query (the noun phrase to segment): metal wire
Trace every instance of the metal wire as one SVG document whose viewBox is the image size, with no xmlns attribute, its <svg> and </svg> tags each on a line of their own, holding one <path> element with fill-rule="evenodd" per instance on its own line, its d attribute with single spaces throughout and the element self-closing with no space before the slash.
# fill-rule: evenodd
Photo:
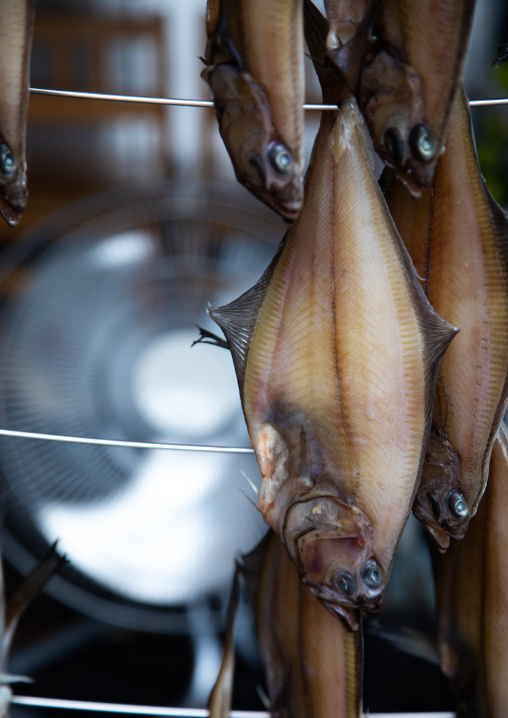
<svg viewBox="0 0 508 718">
<path fill-rule="evenodd" d="M 201 107 L 206 108 L 214 106 L 212 101 L 174 98 L 146 97 L 126 95 L 71 91 L 65 90 L 58 90 L 38 88 L 30 88 L 30 92 L 34 94 L 76 98 L 83 99 L 110 101 L 145 104 L 155 104 L 173 106 L 178 106 Z M 470 106 L 485 106 L 508 105 L 508 98 L 494 99 L 474 100 L 470 101 Z M 303 107 L 305 111 L 311 111 L 336 110 L 338 105 L 330 104 L 304 104 Z"/>
<path fill-rule="evenodd" d="M 146 449 L 162 449 L 166 450 L 242 454 L 254 454 L 252 447 L 230 447 L 142 442 L 101 439 L 39 433 L 0 429 L 0 436 L 70 443 Z M 204 107 L 212 107 L 214 102 L 188 99 L 149 97 L 73 91 L 36 88 L 30 88 L 30 92 L 34 94 L 76 98 L 83 99 L 177 106 Z M 485 106 L 508 105 L 508 98 L 469 101 L 471 106 Z M 321 104 L 304 104 L 304 110 L 337 110 L 337 105 Z"/>
<path fill-rule="evenodd" d="M 12 696 L 12 703 L 29 706 L 114 713 L 189 718 L 208 718 L 210 712 L 206 709 L 162 707 L 132 705 L 69 700 L 19 696 Z M 456 714 L 451 712 L 434 712 L 430 713 L 402 713 L 392 714 L 368 713 L 369 718 L 456 718 Z M 231 718 L 270 718 L 270 713 L 263 711 L 233 711 L 230 712 Z"/>
<path fill-rule="evenodd" d="M 6 436 L 20 438 L 67 443 L 87 444 L 104 446 L 138 448 L 145 449 L 159 449 L 181 451 L 208 452 L 221 453 L 244 454 L 251 454 L 255 451 L 249 447 L 228 447 L 201 445 L 180 444 L 141 442 L 134 442 L 128 441 L 90 438 L 20 431 L 4 429 L 0 429 L 0 436 Z"/>
</svg>

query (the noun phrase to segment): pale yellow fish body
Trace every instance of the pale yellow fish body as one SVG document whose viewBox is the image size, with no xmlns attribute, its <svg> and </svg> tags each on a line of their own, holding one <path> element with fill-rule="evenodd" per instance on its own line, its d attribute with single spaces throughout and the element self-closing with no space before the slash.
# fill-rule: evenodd
<svg viewBox="0 0 508 718">
<path fill-rule="evenodd" d="M 462 538 L 469 520 L 475 513 L 487 481 L 490 452 L 508 400 L 508 218 L 491 197 L 480 172 L 470 122 L 467 98 L 462 91 L 457 96 L 446 144 L 446 152 L 438 163 L 433 186 L 418 203 L 411 201 L 397 182 L 391 182 L 386 195 L 394 220 L 422 278 L 430 302 L 440 315 L 461 330 L 444 357 L 439 376 L 432 435 L 414 512 L 424 523 L 443 551 L 447 548 L 451 537 Z M 467 505 L 460 503 L 461 495 Z"/>
<path fill-rule="evenodd" d="M 361 631 L 351 633 L 319 602 L 299 579 L 297 571 L 279 537 L 271 532 L 270 538 L 265 540 L 263 560 L 257 579 L 255 605 L 256 624 L 266 679 L 271 713 L 282 718 L 360 718 L 362 714 L 362 684 L 363 650 Z"/>
<path fill-rule="evenodd" d="M 438 364 L 455 331 L 435 314 L 423 294 L 406 251 L 396 231 L 369 164 L 360 115 L 351 97 L 337 113 L 324 113 L 314 147 L 302 213 L 284 239 L 274 261 L 257 285 L 229 305 L 209 312 L 225 332 L 235 362 L 245 417 L 262 475 L 259 507 L 267 523 L 280 535 L 299 570 L 300 577 L 330 610 L 338 613 L 355 629 L 358 625 L 357 608 L 373 612 L 379 607 L 397 546 L 413 502 L 420 475 L 422 445 L 427 441 Z"/>
<path fill-rule="evenodd" d="M 506 559 L 508 544 L 508 438 L 504 422 L 500 428 L 490 459 L 489 482 L 483 498 L 463 540 L 458 543 L 454 542 L 446 554 L 438 557 L 436 577 L 437 583 L 437 605 L 439 624 L 439 646 L 443 671 L 450 678 L 458 700 L 458 715 L 462 718 L 504 718 L 508 702 L 508 685 L 506 678 L 508 671 L 508 575 Z"/>
<path fill-rule="evenodd" d="M 303 133 L 304 73 L 303 0 L 236 0 L 240 9 L 243 32 L 244 54 L 246 64 L 252 74 L 266 90 L 272 110 L 274 123 L 281 134 L 281 138 L 285 145 L 291 149 L 296 168 L 301 177 L 303 170 Z"/>
<path fill-rule="evenodd" d="M 34 15 L 34 4 L 32 0 L 3 0 L 0 4 L 0 212 L 9 225 L 14 226 L 18 223 L 27 200 L 26 165 L 26 127 L 29 92 L 29 80 L 32 32 Z"/>
<path fill-rule="evenodd" d="M 329 41 L 329 57 L 339 70 L 353 92 L 365 117 L 377 152 L 384 162 L 396 172 L 398 178 L 414 196 L 419 196 L 423 189 L 430 186 L 438 159 L 443 149 L 453 100 L 461 82 L 475 5 L 474 0 L 384 0 L 380 2 L 362 0 L 356 8 L 365 14 L 353 39 L 343 45 Z M 344 5 L 344 0 L 337 3 L 328 0 L 327 6 Z"/>
<path fill-rule="evenodd" d="M 206 66 L 201 75 L 209 85 L 214 101 L 220 132 L 232 161 L 237 179 L 259 199 L 276 211 L 288 222 L 293 221 L 300 210 L 303 199 L 303 105 L 304 99 L 303 0 L 209 0 L 207 7 L 207 27 L 208 39 L 205 55 Z"/>
</svg>

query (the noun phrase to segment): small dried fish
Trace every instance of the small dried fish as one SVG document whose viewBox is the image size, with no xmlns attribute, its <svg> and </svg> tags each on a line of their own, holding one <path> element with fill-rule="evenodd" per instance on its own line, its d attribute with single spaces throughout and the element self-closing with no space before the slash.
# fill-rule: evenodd
<svg viewBox="0 0 508 718">
<path fill-rule="evenodd" d="M 237 179 L 259 199 L 275 210 L 289 223 L 298 215 L 303 199 L 303 112 L 304 90 L 302 0 L 209 0 L 207 12 L 208 41 L 205 53 L 206 66 L 201 75 L 209 85 L 215 105 L 220 132 L 232 161 Z"/>
<path fill-rule="evenodd" d="M 47 582 L 66 560 L 64 556 L 57 554 L 55 542 L 51 547 L 43 559 L 22 582 L 6 602 L 3 578 L 3 573 L 0 560 L 0 600 L 2 604 L 0 610 L 0 718 L 7 718 L 12 693 L 10 684 L 15 682 L 31 680 L 23 676 L 12 676 L 7 673 L 8 658 L 15 631 L 22 614 L 42 590 Z"/>
<path fill-rule="evenodd" d="M 208 706 L 210 718 L 229 718 L 231 710 L 235 665 L 234 626 L 240 598 L 239 576 L 237 566 L 233 579 L 228 605 L 226 620 L 226 629 L 222 663 L 218 677 L 212 689 L 209 700 Z"/>
<path fill-rule="evenodd" d="M 453 100 L 462 75 L 474 10 L 474 0 L 370 0 L 361 0 L 354 21 L 357 29 L 352 38 L 343 44 L 329 37 L 329 56 L 352 90 L 364 115 L 377 152 L 386 164 L 394 169 L 398 177 L 414 196 L 419 196 L 423 188 L 430 186 L 438 159 L 442 151 Z M 327 1 L 327 12 L 334 4 L 331 0 Z M 339 8 L 346 4 L 341 0 Z"/>
<path fill-rule="evenodd" d="M 258 503 L 265 520 L 281 537 L 307 586 L 329 609 L 343 617 L 353 631 L 359 626 L 358 607 L 370 612 L 379 609 L 397 545 L 409 513 L 419 481 L 423 446 L 427 440 L 437 372 L 443 353 L 456 332 L 433 311 L 419 285 L 411 261 L 395 229 L 369 164 L 360 115 L 352 98 L 342 99 L 339 112 L 323 114 L 306 181 L 306 200 L 297 222 L 284 238 L 275 257 L 258 284 L 227 306 L 208 310 L 224 332 L 234 359 L 245 418 L 263 478 Z M 331 87 L 335 98 L 336 80 L 329 72 L 330 85 L 324 84 L 324 95 L 329 101 Z M 307 39 L 313 58 L 319 53 L 308 32 Z M 310 8 L 309 23 L 318 10 Z"/>
<path fill-rule="evenodd" d="M 32 34 L 35 5 L 33 0 L 4 0 L 1 7 L 0 20 L 0 201 L 0 212 L 10 226 L 16 226 L 26 205 L 28 195 L 26 176 L 26 127 L 29 92 L 29 81 Z"/>
<path fill-rule="evenodd" d="M 252 604 L 255 608 L 256 624 L 267 682 L 271 713 L 282 718 L 358 718 L 362 715 L 362 688 L 363 646 L 361 630 L 352 634 L 319 602 L 299 579 L 297 571 L 279 537 L 271 531 L 259 547 L 242 561 L 242 571 L 246 576 Z"/>
<path fill-rule="evenodd" d="M 508 685 L 506 678 L 508 671 L 508 575 L 506 557 L 508 546 L 508 529 L 506 519 L 508 508 L 508 439 L 506 425 L 502 422 L 490 459 L 489 482 L 483 498 L 463 540 L 452 544 L 446 554 L 436 556 L 436 586 L 439 627 L 439 644 L 442 670 L 450 679 L 458 700 L 458 715 L 462 718 L 503 718 L 508 704 Z"/>
<path fill-rule="evenodd" d="M 508 217 L 492 198 L 480 172 L 471 125 L 467 98 L 462 90 L 456 99 L 446 143 L 447 148 L 437 166 L 433 187 L 417 202 L 411 200 L 397 182 L 382 178 L 386 198 L 395 222 L 423 281 L 429 300 L 438 313 L 462 330 L 444 357 L 438 381 L 431 436 L 414 511 L 443 551 L 449 546 L 450 537 L 461 538 L 476 510 L 487 481 L 490 452 L 508 401 Z"/>
</svg>

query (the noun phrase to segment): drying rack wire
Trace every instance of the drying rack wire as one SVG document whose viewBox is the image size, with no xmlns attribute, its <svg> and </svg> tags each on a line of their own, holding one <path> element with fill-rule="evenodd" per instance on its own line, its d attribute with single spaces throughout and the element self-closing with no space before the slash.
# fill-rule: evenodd
<svg viewBox="0 0 508 718">
<path fill-rule="evenodd" d="M 239 454 L 253 454 L 253 449 L 249 447 L 232 447 L 161 443 L 139 442 L 80 437 L 0 429 L 0 436 L 37 440 L 131 448 L 172 450 L 181 451 Z M 30 88 L 30 93 L 60 97 L 69 97 L 86 100 L 96 100 L 177 106 L 206 108 L 213 107 L 213 101 L 177 98 L 167 98 L 86 92 L 39 88 Z M 508 106 L 508 98 L 470 100 L 470 107 Z M 303 104 L 304 110 L 309 111 L 331 111 L 337 109 L 337 105 L 329 104 Z"/>
<path fill-rule="evenodd" d="M 160 707 L 105 703 L 22 696 L 12 696 L 12 704 L 36 707 L 111 713 L 157 716 L 173 718 L 208 718 L 210 711 L 203 709 Z M 249 447 L 231 447 L 123 441 L 19 431 L 0 429 L 0 436 L 37 440 L 133 448 L 241 454 L 253 454 L 253 449 Z M 30 88 L 30 92 L 35 94 L 82 99 L 176 106 L 206 108 L 213 107 L 212 101 L 177 98 L 146 97 L 114 94 L 83 92 L 37 88 Z M 446 712 L 427 713 L 369 714 L 374 718 L 455 718 L 455 713 Z M 470 107 L 508 106 L 508 98 L 470 100 Z M 231 711 L 230 718 L 270 718 L 270 713 L 263 711 Z M 332 111 L 338 108 L 335 104 L 303 104 L 305 111 Z"/>
<path fill-rule="evenodd" d="M 200 100 L 188 99 L 151 97 L 127 95 L 70 91 L 66 90 L 35 88 L 30 88 L 30 92 L 34 94 L 48 95 L 81 99 L 126 102 L 146 104 L 155 104 L 171 106 L 181 106 L 206 108 L 213 107 L 213 102 L 208 100 Z M 470 100 L 470 107 L 498 106 L 508 105 L 508 98 L 499 98 L 496 99 Z M 331 104 L 303 104 L 304 110 L 310 111 L 337 110 L 337 105 Z"/>
<path fill-rule="evenodd" d="M 20 705 L 40 707 L 100 712 L 155 716 L 174 718 L 208 718 L 210 712 L 206 709 L 181 708 L 129 705 L 55 699 L 34 698 L 19 696 L 13 696 L 12 702 Z M 394 714 L 382 713 L 368 713 L 369 718 L 456 718 L 456 714 L 451 712 L 433 712 L 431 713 L 400 713 Z M 230 711 L 230 718 L 270 718 L 270 713 L 265 711 Z"/>
</svg>

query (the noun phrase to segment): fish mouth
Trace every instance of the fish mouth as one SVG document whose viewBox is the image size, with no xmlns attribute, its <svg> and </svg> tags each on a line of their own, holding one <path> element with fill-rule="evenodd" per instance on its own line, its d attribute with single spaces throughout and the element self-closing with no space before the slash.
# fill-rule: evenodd
<svg viewBox="0 0 508 718">
<path fill-rule="evenodd" d="M 419 175 L 417 180 L 413 167 L 402 167 L 393 163 L 386 159 L 383 154 L 383 159 L 386 165 L 390 167 L 395 173 L 397 178 L 407 190 L 413 198 L 417 199 L 421 198 L 422 194 L 431 186 L 435 167 L 435 162 L 425 166 L 425 177 Z"/>
<path fill-rule="evenodd" d="M 469 522 L 469 516 L 468 520 L 458 521 L 444 517 L 438 522 L 434 516 L 430 516 L 424 507 L 415 506 L 413 510 L 414 515 L 423 525 L 425 529 L 435 541 L 440 552 L 445 553 L 448 549 L 452 539 L 461 540 L 465 535 Z"/>
<path fill-rule="evenodd" d="M 0 213 L 10 227 L 15 227 L 18 225 L 27 202 L 26 198 L 9 200 L 4 197 L 0 197 Z"/>
<path fill-rule="evenodd" d="M 286 223 L 291 224 L 296 220 L 300 213 L 303 203 L 303 194 L 290 201 L 286 201 L 282 199 L 275 198 L 274 195 L 257 192 L 258 196 L 263 202 L 277 213 Z"/>
<path fill-rule="evenodd" d="M 361 621 L 361 611 L 356 607 L 333 603 L 333 602 L 320 599 L 322 603 L 334 616 L 338 616 L 343 622 L 346 628 L 351 632 L 355 632 L 359 629 Z"/>
</svg>

